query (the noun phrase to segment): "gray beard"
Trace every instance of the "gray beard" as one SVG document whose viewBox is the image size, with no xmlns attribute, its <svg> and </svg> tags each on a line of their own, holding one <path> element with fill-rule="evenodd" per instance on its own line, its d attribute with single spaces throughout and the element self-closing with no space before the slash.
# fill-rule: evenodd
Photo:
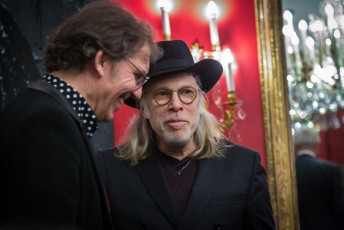
<svg viewBox="0 0 344 230">
<path fill-rule="evenodd" d="M 176 138 L 172 139 L 172 138 L 170 139 L 165 139 L 165 140 L 167 144 L 168 145 L 174 148 L 179 148 L 184 146 L 188 143 L 189 139 L 183 138 Z"/>
<path fill-rule="evenodd" d="M 169 135 L 164 135 L 164 137 L 163 137 L 166 144 L 174 148 L 177 148 L 185 146 L 189 141 L 192 137 L 192 132 L 190 129 L 187 133 L 186 131 L 183 136 L 177 138 Z"/>
</svg>

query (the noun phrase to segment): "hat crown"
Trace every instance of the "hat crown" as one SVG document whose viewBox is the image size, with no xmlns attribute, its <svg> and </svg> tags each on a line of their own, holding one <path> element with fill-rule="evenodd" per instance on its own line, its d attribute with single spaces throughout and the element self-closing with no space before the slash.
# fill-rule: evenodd
<svg viewBox="0 0 344 230">
<path fill-rule="evenodd" d="M 180 70 L 183 70 L 195 64 L 194 60 L 188 47 L 184 41 L 180 40 L 174 40 L 170 41 L 163 41 L 156 43 L 161 47 L 163 51 L 163 56 L 159 59 L 158 59 L 156 63 L 150 65 L 150 69 L 148 75 L 148 76 L 153 77 L 160 74 L 167 73 L 176 72 Z"/>
</svg>

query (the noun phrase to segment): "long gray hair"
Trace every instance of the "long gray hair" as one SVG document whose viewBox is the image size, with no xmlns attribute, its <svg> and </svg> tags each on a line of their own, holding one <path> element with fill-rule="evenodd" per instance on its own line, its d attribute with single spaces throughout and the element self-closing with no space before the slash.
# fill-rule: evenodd
<svg viewBox="0 0 344 230">
<path fill-rule="evenodd" d="M 223 157 L 223 149 L 226 145 L 224 136 L 222 133 L 221 125 L 217 121 L 215 117 L 206 109 L 204 103 L 205 99 L 205 93 L 201 91 L 200 97 L 200 119 L 194 134 L 196 149 L 188 156 L 199 159 L 203 159 L 217 157 Z M 125 142 L 119 146 L 120 153 L 120 157 L 129 161 L 131 165 L 136 165 L 140 161 L 146 158 L 151 154 L 151 150 L 154 145 L 156 145 L 154 137 L 154 132 L 148 119 L 144 118 L 142 112 L 137 116 L 132 118 L 128 127 Z M 145 85 L 142 95 L 142 98 L 140 102 L 141 106 L 146 106 L 145 93 L 147 86 Z M 199 86 L 200 84 L 198 78 L 193 74 L 192 74 Z"/>
</svg>

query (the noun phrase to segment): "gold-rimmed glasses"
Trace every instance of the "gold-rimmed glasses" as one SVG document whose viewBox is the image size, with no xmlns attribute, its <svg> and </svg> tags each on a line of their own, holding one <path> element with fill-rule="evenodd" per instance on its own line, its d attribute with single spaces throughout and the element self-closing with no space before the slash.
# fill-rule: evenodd
<svg viewBox="0 0 344 230">
<path fill-rule="evenodd" d="M 144 73 L 131 61 L 130 60 L 129 58 L 125 57 L 124 57 L 137 71 L 138 72 L 134 73 L 135 77 L 136 86 L 135 90 L 137 90 L 145 84 L 149 79 L 149 77 Z"/>
<path fill-rule="evenodd" d="M 193 103 L 197 96 L 197 90 L 190 86 L 186 86 L 188 87 L 183 87 L 177 90 L 172 90 L 165 88 L 161 88 L 154 90 L 153 94 L 153 98 L 157 104 L 157 105 L 162 106 L 163 106 L 167 104 L 171 101 L 173 93 L 176 92 L 178 96 L 178 97 L 182 103 L 187 105 Z"/>
</svg>

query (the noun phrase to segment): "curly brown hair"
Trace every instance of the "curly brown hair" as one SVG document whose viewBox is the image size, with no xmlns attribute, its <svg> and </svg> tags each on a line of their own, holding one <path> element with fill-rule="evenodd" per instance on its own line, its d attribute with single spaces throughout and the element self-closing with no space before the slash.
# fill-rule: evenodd
<svg viewBox="0 0 344 230">
<path fill-rule="evenodd" d="M 110 57 L 115 61 L 119 61 L 126 56 L 131 56 L 146 44 L 150 47 L 151 53 L 151 61 L 155 61 L 161 53 L 154 42 L 154 34 L 152 28 L 145 22 L 139 20 L 117 3 L 109 1 L 96 1 L 86 5 L 77 13 L 69 18 L 53 31 L 47 45 L 43 61 L 45 69 L 48 72 L 63 70 L 83 71 L 93 59 L 98 50 L 103 50 L 104 54 Z"/>
</svg>

